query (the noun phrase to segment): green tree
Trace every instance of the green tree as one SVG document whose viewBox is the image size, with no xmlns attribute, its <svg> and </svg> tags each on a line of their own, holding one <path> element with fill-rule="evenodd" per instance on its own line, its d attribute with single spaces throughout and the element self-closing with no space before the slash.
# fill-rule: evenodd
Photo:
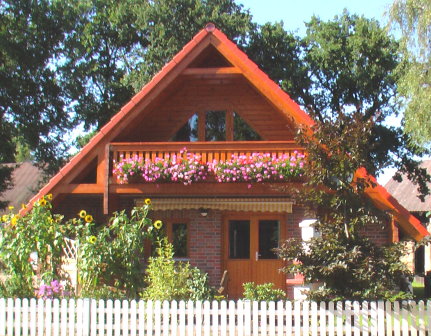
<svg viewBox="0 0 431 336">
<path fill-rule="evenodd" d="M 13 1 L 5 0 L 0 5 L 0 109 L 1 127 L 0 131 L 2 139 L 0 162 L 13 162 L 15 149 L 13 139 L 16 135 L 22 137 L 31 150 L 38 161 L 49 163 L 49 167 L 55 169 L 59 166 L 64 149 L 62 137 L 64 130 L 71 126 L 62 96 L 62 89 L 59 84 L 56 71 L 53 62 L 63 41 L 68 22 L 63 14 L 63 5 L 57 1 L 40 0 L 36 1 L 22 0 Z"/>
<path fill-rule="evenodd" d="M 404 252 L 402 246 L 398 245 L 379 246 L 366 237 L 366 231 L 370 226 L 380 228 L 385 233 L 390 222 L 389 215 L 377 208 L 364 192 L 365 188 L 373 184 L 372 180 L 355 177 L 355 173 L 360 167 L 373 168 L 368 159 L 373 131 L 373 121 L 363 121 L 363 113 L 355 112 L 350 116 L 341 116 L 336 120 L 316 124 L 312 138 L 304 133 L 300 139 L 308 151 L 305 167 L 305 188 L 299 191 L 299 198 L 304 205 L 310 208 L 317 220 L 314 226 L 321 235 L 313 239 L 305 246 L 300 239 L 288 239 L 279 250 L 280 257 L 293 262 L 285 268 L 286 273 L 299 272 L 303 274 L 307 282 L 323 282 L 321 287 L 308 293 L 310 298 L 316 300 L 366 299 L 368 300 L 406 298 L 409 294 L 404 292 L 406 280 L 410 275 L 400 258 Z"/>
<path fill-rule="evenodd" d="M 402 35 L 404 61 L 399 69 L 401 74 L 398 82 L 401 99 L 401 103 L 405 109 L 404 115 L 405 121 L 405 131 L 410 135 L 413 142 L 421 146 L 429 145 L 431 138 L 431 23 L 431 2 L 427 0 L 395 0 L 390 11 L 391 19 L 393 24 L 401 29 Z"/>
</svg>

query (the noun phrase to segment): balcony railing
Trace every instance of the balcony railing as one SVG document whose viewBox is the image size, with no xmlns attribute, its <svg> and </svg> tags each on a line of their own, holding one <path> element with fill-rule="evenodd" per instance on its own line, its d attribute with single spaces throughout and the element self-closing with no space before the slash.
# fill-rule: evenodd
<svg viewBox="0 0 431 336">
<path fill-rule="evenodd" d="M 164 142 L 156 143 L 152 142 L 124 143 L 110 143 L 110 153 L 111 160 L 118 162 L 122 159 L 136 157 L 154 160 L 158 158 L 166 159 L 176 154 L 185 149 L 190 153 L 197 154 L 201 156 L 203 163 L 211 162 L 214 160 L 223 160 L 230 159 L 232 155 L 250 155 L 253 153 L 268 153 L 273 156 L 292 155 L 296 152 L 302 154 L 304 153 L 304 149 L 292 141 L 237 141 L 233 142 Z"/>
</svg>

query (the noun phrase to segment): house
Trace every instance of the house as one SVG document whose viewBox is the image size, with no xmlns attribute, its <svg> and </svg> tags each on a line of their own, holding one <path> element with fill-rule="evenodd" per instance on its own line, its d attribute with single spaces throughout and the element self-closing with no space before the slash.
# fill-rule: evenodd
<svg viewBox="0 0 431 336">
<path fill-rule="evenodd" d="M 234 155 L 268 154 L 272 157 L 299 157 L 305 150 L 294 141 L 297 126 L 312 126 L 313 120 L 227 37 L 212 24 L 208 24 L 136 95 L 94 137 L 35 197 L 33 201 L 52 192 L 54 210 L 69 217 L 75 216 L 82 207 L 89 211 L 99 222 L 115 210 L 128 209 L 148 198 L 152 199 L 153 209 L 152 218 L 163 220 L 169 236 L 176 245 L 177 256 L 189 260 L 191 264 L 209 273 L 210 283 L 217 286 L 226 270 L 228 275 L 227 294 L 233 298 L 242 294 L 242 283 L 252 281 L 258 283 L 273 282 L 278 287 L 287 289 L 298 283 L 295 279 L 287 281 L 285 275 L 279 272 L 282 263 L 271 250 L 288 237 L 301 237 L 300 223 L 313 217 L 302 205 L 296 204 L 289 191 L 298 180 L 279 182 L 218 182 L 213 178 L 189 184 L 170 182 L 146 182 L 129 179 L 123 184 L 113 173 L 115 163 L 135 156 L 153 161 L 166 161 L 186 149 L 188 153 L 199 156 L 204 163 L 229 159 Z M 393 213 L 394 221 L 407 234 L 418 240 L 429 233 L 379 185 L 368 189 L 368 194 L 380 207 Z M 381 244 L 392 242 L 397 226 L 389 225 L 385 230 L 370 228 L 369 235 Z M 366 176 L 365 170 L 357 173 Z"/>
<path fill-rule="evenodd" d="M 12 175 L 12 186 L 0 195 L 0 201 L 8 202 L 8 206 L 14 207 L 14 211 L 18 211 L 21 207 L 22 204 L 26 204 L 37 192 L 43 179 L 43 172 L 30 161 L 25 161 L 20 163 L 8 163 L 2 165 L 13 168 Z M 5 212 L 9 212 L 7 208 L 4 210 L 0 210 L 0 215 Z"/>
<path fill-rule="evenodd" d="M 431 210 L 431 195 L 426 196 L 423 202 L 418 198 L 417 186 L 404 175 L 401 182 L 391 179 L 385 184 L 385 188 L 398 200 L 400 204 L 421 221 L 422 225 L 431 231 L 431 224 L 429 214 L 428 214 Z M 408 256 L 406 260 L 412 272 L 421 275 L 425 274 L 431 270 L 431 245 L 417 247 L 415 249 L 413 242 L 409 242 L 408 245 L 411 251 L 410 256 Z M 425 160 L 420 164 L 420 168 L 425 168 L 429 174 L 431 171 L 431 160 Z"/>
</svg>

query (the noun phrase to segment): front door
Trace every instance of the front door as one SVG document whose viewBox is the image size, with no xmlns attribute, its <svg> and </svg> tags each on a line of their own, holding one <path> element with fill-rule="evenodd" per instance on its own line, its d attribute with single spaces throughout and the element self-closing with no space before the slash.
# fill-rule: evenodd
<svg viewBox="0 0 431 336">
<path fill-rule="evenodd" d="M 279 247 L 281 238 L 284 237 L 284 227 L 282 218 L 277 216 L 248 216 L 246 217 L 230 217 L 225 222 L 225 263 L 228 274 L 228 278 L 227 291 L 230 298 L 241 298 L 243 291 L 242 284 L 246 282 L 253 282 L 257 284 L 270 283 L 274 283 L 277 288 L 285 289 L 285 275 L 279 271 L 283 264 L 282 260 L 278 258 L 273 249 Z"/>
</svg>

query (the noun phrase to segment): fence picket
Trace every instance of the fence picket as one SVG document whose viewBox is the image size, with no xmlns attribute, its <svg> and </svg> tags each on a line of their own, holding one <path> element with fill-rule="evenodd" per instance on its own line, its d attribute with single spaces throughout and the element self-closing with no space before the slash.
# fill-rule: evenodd
<svg viewBox="0 0 431 336">
<path fill-rule="evenodd" d="M 171 312 L 170 316 L 171 320 L 171 335 L 173 336 L 177 336 L 178 326 L 178 304 L 175 300 L 171 302 Z"/>
<path fill-rule="evenodd" d="M 392 329 L 393 331 L 392 324 L 392 306 L 391 302 L 387 301 L 385 303 L 385 315 L 386 325 L 385 330 L 387 334 L 392 335 Z"/>
<path fill-rule="evenodd" d="M 418 321 L 419 319 L 418 328 L 419 336 L 424 336 L 426 335 L 425 326 L 425 319 L 426 317 L 425 312 L 425 308 L 424 303 L 421 299 L 418 303 L 417 316 Z"/>
<path fill-rule="evenodd" d="M 301 302 L 297 301 L 295 301 L 294 304 L 294 310 L 293 315 L 294 315 L 293 319 L 294 333 L 296 335 L 300 335 L 301 333 Z"/>
<path fill-rule="evenodd" d="M 226 301 L 222 301 L 220 305 L 220 330 L 221 336 L 226 336 L 227 334 L 227 303 Z M 197 304 L 200 304 L 200 302 L 197 302 Z"/>
<path fill-rule="evenodd" d="M 228 327 L 229 331 L 229 335 L 235 335 L 236 326 L 235 317 L 235 312 L 236 314 L 235 307 L 235 302 L 233 301 L 229 301 L 228 308 L 228 317 L 229 325 Z"/>
<path fill-rule="evenodd" d="M 353 301 L 320 303 L 304 301 L 287 302 L 216 301 L 195 302 L 125 301 L 78 299 L 61 300 L 9 299 L 0 298 L 0 335 L 17 336 L 55 336 L 59 335 L 64 336 L 137 336 L 152 335 L 156 336 L 235 335 L 241 336 L 262 335 L 327 335 L 360 336 L 365 335 L 422 336 L 431 335 L 431 301 L 426 302 L 422 301 L 385 302 L 381 301 L 361 302 Z"/>
<path fill-rule="evenodd" d="M 108 336 L 112 336 L 113 330 L 113 302 L 112 300 L 108 300 L 106 303 L 106 326 L 105 324 L 106 331 L 106 335 Z"/>
<path fill-rule="evenodd" d="M 169 334 L 169 327 L 170 309 L 169 302 L 164 300 L 162 309 L 163 319 L 163 325 L 162 327 L 164 336 L 168 336 Z M 133 317 L 133 312 L 131 312 L 132 314 Z M 190 307 L 189 308 L 190 310 Z M 133 325 L 133 322 L 132 323 Z M 190 334 L 190 331 L 189 332 Z"/>
<path fill-rule="evenodd" d="M 184 301 L 180 301 L 179 304 L 179 335 L 181 336 L 185 336 L 185 325 L 186 327 L 185 318 L 185 303 Z"/>
<path fill-rule="evenodd" d="M 36 304 L 36 298 L 35 300 L 34 298 L 30 300 L 30 334 L 31 336 L 35 336 L 36 335 L 37 327 L 37 320 L 36 309 L 37 311 Z"/>
<path fill-rule="evenodd" d="M 393 313 L 393 322 L 394 320 L 393 326 L 394 332 L 394 336 L 400 336 L 401 332 L 401 322 L 400 324 L 401 319 L 400 310 L 400 306 L 398 301 L 396 301 L 394 302 Z"/>
<path fill-rule="evenodd" d="M 310 305 L 311 324 L 311 335 L 313 336 L 317 336 L 318 334 L 319 329 L 318 326 L 318 315 L 319 317 L 318 311 L 318 307 L 317 302 L 312 301 Z"/>
<path fill-rule="evenodd" d="M 137 332 L 137 304 L 135 300 L 132 300 L 130 306 L 130 336 L 136 336 Z"/>
<path fill-rule="evenodd" d="M 256 335 L 255 336 L 259 335 L 259 304 L 257 301 L 253 301 L 252 306 L 252 335 Z"/>
<path fill-rule="evenodd" d="M 20 335 L 21 321 L 21 300 L 18 298 L 16 298 L 14 304 L 15 302 L 14 309 L 14 315 L 15 321 L 14 328 L 15 336 L 19 336 Z M 50 333 L 46 335 L 48 336 L 52 336 L 51 335 Z M 49 333 L 51 330 L 49 327 Z"/>
<path fill-rule="evenodd" d="M 54 336 L 58 336 L 60 333 L 60 310 L 59 301 L 58 299 L 54 299 L 53 302 L 53 311 L 52 309 L 53 315 L 53 334 Z M 26 315 L 25 317 L 23 313 L 23 322 L 25 318 L 26 320 Z"/>
<path fill-rule="evenodd" d="M 334 336 L 335 334 L 335 315 L 334 302 L 330 301 L 328 304 L 328 335 L 330 336 Z"/>
<path fill-rule="evenodd" d="M 385 330 L 385 313 L 384 302 L 382 301 L 378 301 L 377 304 L 377 328 L 378 330 L 377 335 L 381 336 L 385 336 L 386 335 Z"/>
<path fill-rule="evenodd" d="M 327 330 L 326 313 L 326 303 L 322 301 L 319 305 L 319 329 L 320 335 L 326 335 Z"/>
<path fill-rule="evenodd" d="M 22 326 L 22 335 L 24 336 L 28 336 L 29 330 L 29 301 L 26 297 L 25 299 L 24 297 L 22 307 L 23 307 L 22 314 L 23 325 Z M 53 323 L 57 323 L 59 329 L 59 320 Z M 56 335 L 59 335 L 58 330 Z M 0 333 L 1 335 L 1 331 L 0 329 Z M 1 325 L 1 320 L 0 323 Z"/>
<path fill-rule="evenodd" d="M 211 317 L 212 325 L 212 335 L 218 335 L 218 328 L 219 324 L 218 315 L 219 314 L 218 307 L 218 302 L 216 301 L 212 301 L 212 319 Z"/>
<path fill-rule="evenodd" d="M 303 334 L 308 335 L 309 333 L 310 324 L 309 311 L 309 302 L 307 301 L 303 301 L 302 304 L 302 325 L 303 323 L 302 331 L 303 329 Z"/>
<path fill-rule="evenodd" d="M 44 334 L 44 302 L 42 299 L 38 299 L 37 303 L 38 311 L 37 317 L 38 323 L 38 336 L 43 336 Z M 9 334 L 12 335 L 12 333 Z"/>
<path fill-rule="evenodd" d="M 352 334 L 352 303 L 349 301 L 345 301 L 344 318 L 345 319 L 344 328 L 345 329 L 344 334 L 347 336 L 351 336 Z"/>
</svg>

